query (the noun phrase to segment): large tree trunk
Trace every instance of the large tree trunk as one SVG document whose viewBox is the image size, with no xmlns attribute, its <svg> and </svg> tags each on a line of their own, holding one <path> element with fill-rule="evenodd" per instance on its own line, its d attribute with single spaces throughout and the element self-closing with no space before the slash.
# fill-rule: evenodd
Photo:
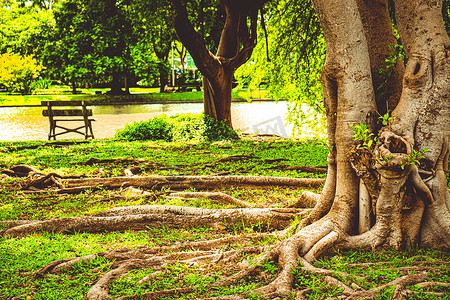
<svg viewBox="0 0 450 300">
<path fill-rule="evenodd" d="M 408 62 L 404 71 L 401 62 L 392 62 L 392 66 L 386 66 L 385 61 L 394 49 L 395 41 L 386 0 L 369 1 L 357 1 L 313 0 L 327 43 L 327 55 L 322 75 L 327 113 L 330 150 L 330 172 L 323 192 L 314 211 L 305 223 L 317 222 L 299 232 L 311 247 L 331 232 L 335 231 L 338 237 L 328 242 L 345 248 L 390 246 L 397 249 L 412 243 L 419 243 L 431 246 L 450 247 L 448 236 L 450 232 L 450 198 L 445 173 L 448 167 L 450 125 L 450 58 L 450 40 L 443 26 L 440 1 L 407 1 L 399 0 L 395 3 L 398 29 Z M 361 129 L 360 122 L 366 125 L 374 135 L 355 146 L 353 127 Z M 380 129 L 377 118 L 394 109 L 387 125 Z M 307 258 L 312 259 L 319 253 L 306 246 L 305 251 L 313 251 Z M 388 67 L 392 68 L 390 74 L 383 73 Z M 404 72 L 403 83 L 399 80 Z M 369 141 L 376 136 L 376 142 Z"/>
<path fill-rule="evenodd" d="M 217 120 L 226 122 L 232 128 L 231 117 L 231 103 L 232 81 L 234 70 L 232 71 L 224 72 L 223 76 L 218 80 L 210 81 L 204 76 L 202 80 L 203 86 L 203 91 L 204 113 L 208 115 Z"/>
<path fill-rule="evenodd" d="M 422 244 L 449 247 L 450 243 L 448 237 L 450 233 L 450 195 L 447 185 L 445 172 L 448 171 L 448 164 L 450 140 L 450 40 L 444 27 L 442 15 L 442 1 L 409 1 L 399 0 L 395 2 L 399 32 L 408 59 L 403 84 L 403 92 L 399 103 L 393 114 L 394 119 L 391 123 L 391 131 L 397 135 L 403 137 L 413 150 L 424 152 L 424 157 L 421 161 L 415 181 L 411 184 L 418 193 L 420 200 L 426 205 L 420 232 L 420 240 Z"/>
</svg>

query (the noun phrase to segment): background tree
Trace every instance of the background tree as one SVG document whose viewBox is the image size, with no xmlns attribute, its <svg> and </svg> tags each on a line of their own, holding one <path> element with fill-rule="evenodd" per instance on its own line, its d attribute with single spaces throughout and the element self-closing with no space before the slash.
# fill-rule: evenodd
<svg viewBox="0 0 450 300">
<path fill-rule="evenodd" d="M 10 52 L 22 55 L 34 55 L 39 59 L 51 32 L 54 30 L 54 24 L 52 12 L 31 6 L 21 5 L 14 0 L 0 7 L 0 53 Z"/>
<path fill-rule="evenodd" d="M 153 52 L 158 59 L 157 64 L 159 75 L 159 81 L 160 91 L 163 92 L 165 86 L 169 84 L 170 68 L 168 64 L 168 59 L 172 43 L 175 39 L 175 32 L 172 25 L 170 11 L 166 5 L 165 1 L 153 1 L 149 2 L 143 1 L 135 1 L 132 5 L 132 19 L 134 23 L 134 27 L 138 33 L 141 40 L 145 40 L 150 46 L 148 50 Z"/>
<path fill-rule="evenodd" d="M 107 73 L 112 75 L 110 94 L 123 94 L 122 87 L 125 87 L 126 93 L 129 93 L 127 79 L 129 75 L 131 62 L 130 51 L 130 47 L 135 41 L 134 35 L 131 23 L 128 16 L 128 1 L 105 0 L 103 1 L 90 1 L 87 10 L 90 20 L 96 21 L 94 28 L 94 36 L 98 39 L 94 42 L 98 52 L 102 55 L 105 62 Z"/>
<path fill-rule="evenodd" d="M 126 5 L 115 1 L 97 1 L 69 0 L 62 3 L 61 7 L 54 12 L 57 29 L 52 39 L 48 44 L 44 55 L 46 63 L 53 71 L 54 76 L 60 73 L 63 79 L 67 78 L 72 84 L 74 91 L 76 88 L 76 82 L 82 81 L 93 82 L 99 78 L 110 81 L 111 93 L 120 95 L 131 65 L 130 46 L 135 42 L 131 25 L 127 18 Z"/>
<path fill-rule="evenodd" d="M 221 36 L 216 55 L 214 55 L 209 51 L 204 39 L 195 29 L 188 15 L 188 10 L 190 3 L 180 0 L 174 0 L 173 5 L 175 13 L 174 20 L 174 26 L 180 40 L 187 49 L 192 57 L 198 69 L 203 75 L 203 89 L 205 113 L 210 116 L 231 126 L 231 93 L 233 77 L 235 70 L 248 60 L 256 44 L 256 39 L 257 19 L 258 13 L 265 1 L 219 1 L 224 8 L 226 18 L 224 26 L 221 32 Z M 250 25 L 247 23 L 250 18 Z"/>
</svg>

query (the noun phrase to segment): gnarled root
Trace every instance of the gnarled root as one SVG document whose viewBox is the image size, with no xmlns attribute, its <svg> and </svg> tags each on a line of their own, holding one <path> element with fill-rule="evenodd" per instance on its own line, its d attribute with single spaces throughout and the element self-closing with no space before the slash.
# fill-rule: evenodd
<svg viewBox="0 0 450 300">
<path fill-rule="evenodd" d="M 236 224 L 243 224 L 247 226 L 259 226 L 259 230 L 280 230 L 288 226 L 291 220 L 298 215 L 306 214 L 310 211 L 290 208 L 255 208 L 233 209 L 208 209 L 178 206 L 162 206 L 156 205 L 148 206 L 121 207 L 101 212 L 92 216 L 54 219 L 29 223 L 2 230 L 0 234 L 11 237 L 19 237 L 31 234 L 35 232 L 55 232 L 62 233 L 85 232 L 125 231 L 129 229 L 140 230 L 145 230 L 150 227 L 159 228 L 188 228 L 202 226 L 206 226 L 218 229 L 225 229 Z"/>
</svg>

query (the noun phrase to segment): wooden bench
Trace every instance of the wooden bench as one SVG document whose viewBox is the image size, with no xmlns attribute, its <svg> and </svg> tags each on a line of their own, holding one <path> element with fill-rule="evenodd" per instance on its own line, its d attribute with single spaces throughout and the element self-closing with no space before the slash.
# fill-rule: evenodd
<svg viewBox="0 0 450 300">
<path fill-rule="evenodd" d="M 84 135 L 85 139 L 91 138 L 94 139 L 93 131 L 91 123 L 97 119 L 89 117 L 93 116 L 92 109 L 86 109 L 87 104 L 83 101 L 42 101 L 40 105 L 47 107 L 42 113 L 45 116 L 49 118 L 50 130 L 48 137 L 49 140 L 53 139 L 56 140 L 56 136 L 72 132 Z M 68 128 L 66 126 L 58 125 L 62 122 L 83 122 L 83 125 L 73 128 Z M 56 133 L 56 128 L 62 129 L 64 131 Z"/>
</svg>

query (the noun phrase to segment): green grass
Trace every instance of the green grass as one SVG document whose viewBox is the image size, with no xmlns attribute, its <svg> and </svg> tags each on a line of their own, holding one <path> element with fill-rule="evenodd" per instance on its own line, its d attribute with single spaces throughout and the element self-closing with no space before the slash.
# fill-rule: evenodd
<svg viewBox="0 0 450 300">
<path fill-rule="evenodd" d="M 248 139 L 210 143 L 129 142 L 110 140 L 96 140 L 86 143 L 63 146 L 43 146 L 46 142 L 0 142 L 0 169 L 19 164 L 28 164 L 46 173 L 55 172 L 61 175 L 120 176 L 125 168 L 133 165 L 129 162 L 87 165 L 81 164 L 90 158 L 107 159 L 138 159 L 157 162 L 168 169 L 148 168 L 141 174 L 154 175 L 208 175 L 222 173 L 233 175 L 252 175 L 302 177 L 325 177 L 321 175 L 285 170 L 284 166 L 305 165 L 326 165 L 327 148 L 324 142 L 275 139 L 267 138 L 260 140 Z M 191 241 L 210 240 L 237 234 L 252 234 L 258 231 L 257 226 L 229 226 L 225 230 L 203 227 L 190 229 L 150 228 L 146 231 L 105 232 L 96 234 L 76 233 L 69 235 L 50 233 L 39 233 L 16 239 L 0 237 L 0 299 L 7 299 L 21 295 L 18 299 L 64 299 L 83 299 L 91 286 L 110 268 L 110 264 L 101 258 L 77 265 L 74 269 L 57 276 L 33 277 L 35 271 L 55 260 L 76 257 L 114 249 L 165 246 Z M 203 200 L 169 200 L 163 196 L 124 198 L 121 191 L 98 190 L 72 195 L 23 194 L 18 188 L 23 179 L 0 177 L 0 220 L 33 219 L 42 220 L 57 217 L 83 216 L 111 208 L 132 205 L 185 205 L 209 208 L 222 208 L 230 206 L 216 204 Z M 206 286 L 233 272 L 215 264 L 203 264 L 188 266 L 180 264 L 165 267 L 152 282 L 138 282 L 155 271 L 150 269 L 136 270 L 109 285 L 111 295 L 115 298 L 126 295 L 139 294 L 176 287 L 196 287 L 193 292 L 176 295 L 165 299 L 194 299 L 233 294 L 254 289 L 274 280 L 278 270 L 274 263 L 265 261 L 262 265 L 264 272 L 258 276 L 246 278 L 236 284 L 207 291 Z M 409 249 L 405 251 L 384 250 L 380 252 L 364 251 L 336 252 L 316 262 L 315 266 L 353 274 L 355 278 L 360 275 L 368 276 L 362 283 L 356 279 L 352 281 L 368 289 L 401 276 L 399 268 L 410 265 L 419 255 L 429 260 L 449 261 L 450 254 L 442 251 L 422 249 Z M 230 188 L 221 190 L 235 197 L 260 206 L 285 207 L 296 200 L 304 190 L 286 189 L 274 187 L 267 190 Z M 308 299 L 334 298 L 338 290 L 324 286 L 322 277 L 312 276 L 298 269 L 294 271 L 297 288 L 310 288 Z M 430 280 L 450 282 L 450 264 L 441 264 L 438 271 L 430 274 Z M 224 162 L 217 161 L 233 155 L 250 155 L 247 159 Z M 389 262 L 367 269 L 349 263 Z M 274 238 L 268 238 L 245 246 L 274 244 Z M 388 289 L 376 299 L 392 299 L 392 290 Z M 419 292 L 415 299 L 430 299 L 428 295 Z M 19 149 L 31 145 L 42 145 L 35 149 Z M 248 299 L 261 299 L 259 295 L 253 294 Z"/>
<path fill-rule="evenodd" d="M 450 262 L 450 253 L 433 249 L 419 248 L 410 248 L 402 251 L 397 251 L 390 249 L 379 251 L 358 250 L 344 251 L 338 251 L 317 261 L 314 265 L 318 267 L 329 269 L 336 271 L 348 273 L 353 276 L 342 280 L 349 286 L 354 283 L 367 290 L 388 283 L 406 274 L 401 272 L 402 268 L 408 267 L 413 265 L 424 266 L 424 263 L 414 263 L 425 261 L 438 261 L 436 270 L 430 271 L 428 273 L 430 277 L 428 281 L 450 282 L 450 264 L 441 262 Z M 336 291 L 326 287 L 321 280 L 297 270 L 296 274 L 297 286 L 304 287 L 314 286 L 310 299 L 322 299 L 327 296 L 332 297 Z M 450 288 L 443 288 L 441 291 L 447 294 L 443 297 L 424 293 L 424 290 L 413 286 L 411 289 L 419 293 L 407 299 L 450 299 Z M 389 288 L 382 292 L 382 294 L 374 299 L 392 299 L 394 289 Z M 376 265 L 366 266 L 365 264 L 375 262 L 380 262 Z M 417 273 L 420 271 L 411 271 L 408 273 Z M 358 276 L 365 277 L 359 281 Z"/>
<path fill-rule="evenodd" d="M 150 102 L 175 101 L 202 101 L 203 97 L 203 93 L 198 91 L 186 92 L 164 93 L 158 93 L 158 88 L 130 88 L 131 95 L 113 96 L 103 94 L 109 89 L 78 89 L 82 93 L 73 95 L 67 88 L 49 90 L 47 94 L 35 95 L 9 95 L 5 93 L 0 93 L 0 106 L 21 106 L 40 105 L 42 101 L 67 100 L 82 100 L 94 103 L 112 103 L 135 102 L 139 103 Z M 267 98 L 267 90 L 261 90 L 235 89 L 232 93 L 232 99 L 243 99 L 247 100 L 256 99 Z M 94 91 L 102 91 L 103 95 L 95 95 Z"/>
<path fill-rule="evenodd" d="M 104 159 L 139 159 L 156 162 L 168 168 L 163 171 L 152 167 L 145 172 L 149 175 L 208 175 L 224 173 L 235 175 L 251 175 L 305 177 L 316 177 L 323 178 L 325 174 L 315 174 L 284 170 L 282 165 L 326 165 L 327 148 L 324 143 L 315 141 L 275 140 L 271 142 L 262 142 L 247 140 L 197 144 L 152 142 L 128 142 L 109 140 L 95 140 L 89 143 L 62 147 L 42 147 L 2 153 L 0 157 L 0 168 L 8 168 L 14 165 L 23 164 L 30 165 L 46 173 L 55 172 L 61 175 L 84 175 L 96 176 L 100 174 L 107 177 L 122 176 L 124 169 L 134 165 L 127 163 L 96 164 L 91 166 L 82 164 L 91 158 Z M 48 219 L 54 217 L 68 217 L 92 213 L 116 206 L 146 204 L 150 200 L 140 199 L 130 201 L 115 199 L 113 203 L 105 199 L 113 198 L 108 191 L 58 197 L 41 195 L 21 197 L 19 191 L 12 189 L 5 189 L 0 192 L 1 205 L 0 210 L 0 220 L 18 219 Z M 268 191 L 256 190 L 231 189 L 227 191 L 233 196 L 246 201 L 253 201 L 260 205 L 287 203 L 294 202 L 303 190 L 287 190 L 280 188 L 273 188 Z M 30 144 L 35 145 L 46 144 L 42 142 L 0 142 L 0 151 Z M 253 158 L 222 163 L 217 160 L 234 155 L 251 155 Z M 15 179 L 4 180 L 4 184 L 14 185 Z M 156 201 L 161 204 L 165 202 L 157 198 Z M 273 161 L 273 159 L 284 159 L 280 161 Z M 186 203 L 185 205 L 197 204 L 199 203 Z"/>
</svg>

